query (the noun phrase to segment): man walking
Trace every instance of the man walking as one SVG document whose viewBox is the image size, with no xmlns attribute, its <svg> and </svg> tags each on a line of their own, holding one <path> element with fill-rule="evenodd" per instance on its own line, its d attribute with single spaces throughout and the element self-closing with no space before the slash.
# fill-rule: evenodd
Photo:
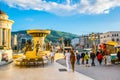
<svg viewBox="0 0 120 80">
<path fill-rule="evenodd" d="M 77 64 L 80 65 L 80 57 L 81 57 L 77 49 L 76 54 Z"/>
<path fill-rule="evenodd" d="M 90 57 L 92 60 L 91 66 L 95 66 L 95 62 L 94 61 L 96 56 L 93 50 L 90 54 Z"/>
</svg>

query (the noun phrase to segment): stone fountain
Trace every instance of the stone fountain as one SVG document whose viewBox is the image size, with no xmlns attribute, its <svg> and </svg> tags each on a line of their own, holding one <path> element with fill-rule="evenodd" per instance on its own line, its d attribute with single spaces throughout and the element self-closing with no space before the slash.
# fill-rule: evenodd
<svg viewBox="0 0 120 80">
<path fill-rule="evenodd" d="M 50 34 L 50 30 L 28 30 L 27 33 L 28 34 L 32 36 L 33 40 L 34 48 L 33 46 L 33 51 L 27 51 L 25 55 L 27 56 L 25 57 L 29 56 L 30 58 L 34 58 L 43 56 L 43 55 L 48 53 L 48 51 L 44 50 L 44 40 L 47 35 Z M 37 56 L 36 53 L 36 46 L 37 42 L 39 42 L 40 46 Z"/>
</svg>

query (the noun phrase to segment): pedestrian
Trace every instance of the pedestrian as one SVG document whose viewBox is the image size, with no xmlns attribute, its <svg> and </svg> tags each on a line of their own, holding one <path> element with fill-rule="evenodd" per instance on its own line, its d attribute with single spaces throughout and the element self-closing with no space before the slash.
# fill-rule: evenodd
<svg viewBox="0 0 120 80">
<path fill-rule="evenodd" d="M 77 49 L 76 54 L 76 56 L 77 62 L 76 62 L 79 66 L 80 64 L 80 59 L 81 57 Z"/>
<path fill-rule="evenodd" d="M 51 62 L 52 64 L 54 62 L 54 58 L 55 54 L 53 50 L 52 49 L 50 54 Z"/>
<path fill-rule="evenodd" d="M 101 66 L 102 60 L 103 58 L 102 53 L 99 53 L 97 57 L 99 63 Z"/>
<path fill-rule="evenodd" d="M 106 53 L 103 57 L 104 62 L 105 66 L 107 63 L 107 55 Z"/>
<path fill-rule="evenodd" d="M 70 54 L 68 50 L 66 50 L 65 53 L 65 57 L 64 58 L 66 61 L 67 70 L 69 71 L 70 69 Z"/>
<path fill-rule="evenodd" d="M 82 64 L 84 64 L 84 57 L 85 55 L 84 51 L 82 51 L 81 56 L 82 60 Z"/>
<path fill-rule="evenodd" d="M 74 72 L 74 68 L 76 57 L 75 59 L 75 55 L 72 49 L 70 52 L 71 53 L 70 56 L 70 60 L 72 68 L 73 73 Z"/>
<path fill-rule="evenodd" d="M 106 56 L 106 65 L 111 65 L 111 57 L 109 52 Z"/>
<path fill-rule="evenodd" d="M 84 57 L 84 58 L 86 62 L 86 67 L 89 67 L 89 58 L 90 58 L 87 52 L 86 53 Z"/>
<path fill-rule="evenodd" d="M 120 49 L 119 47 L 117 54 L 118 61 L 120 62 Z"/>
<path fill-rule="evenodd" d="M 90 54 L 90 57 L 92 61 L 91 66 L 95 66 L 95 62 L 94 61 L 96 56 L 93 50 Z"/>
</svg>

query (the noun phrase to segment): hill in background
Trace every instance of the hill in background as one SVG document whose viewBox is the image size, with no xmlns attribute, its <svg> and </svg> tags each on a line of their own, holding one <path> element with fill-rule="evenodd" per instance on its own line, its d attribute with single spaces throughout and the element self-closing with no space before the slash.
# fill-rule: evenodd
<svg viewBox="0 0 120 80">
<path fill-rule="evenodd" d="M 50 41 L 55 42 L 59 41 L 59 40 L 62 36 L 65 40 L 66 38 L 69 39 L 67 38 L 71 39 L 75 37 L 78 37 L 78 35 L 70 33 L 64 32 L 53 30 L 50 31 L 52 32 L 48 35 L 47 36 L 45 40 L 46 41 Z M 22 34 L 27 34 L 26 30 L 24 30 L 20 31 L 12 32 L 12 35 L 19 34 L 17 33 Z"/>
</svg>

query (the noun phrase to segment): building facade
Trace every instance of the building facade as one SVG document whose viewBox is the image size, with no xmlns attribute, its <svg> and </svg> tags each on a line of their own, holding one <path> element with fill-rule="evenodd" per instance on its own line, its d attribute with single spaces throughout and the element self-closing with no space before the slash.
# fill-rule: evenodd
<svg viewBox="0 0 120 80">
<path fill-rule="evenodd" d="M 8 19 L 8 15 L 2 11 L 0 9 L 0 59 L 2 59 L 2 58 L 4 54 L 7 55 L 8 60 L 12 59 L 12 55 L 11 44 L 11 33 L 12 23 L 13 25 L 14 21 Z M 0 60 L 0 61 L 1 61 L 2 60 Z"/>
<path fill-rule="evenodd" d="M 100 35 L 100 43 L 106 43 L 110 41 L 114 41 L 120 43 L 120 31 L 110 31 L 105 33 L 104 33 Z"/>
</svg>

